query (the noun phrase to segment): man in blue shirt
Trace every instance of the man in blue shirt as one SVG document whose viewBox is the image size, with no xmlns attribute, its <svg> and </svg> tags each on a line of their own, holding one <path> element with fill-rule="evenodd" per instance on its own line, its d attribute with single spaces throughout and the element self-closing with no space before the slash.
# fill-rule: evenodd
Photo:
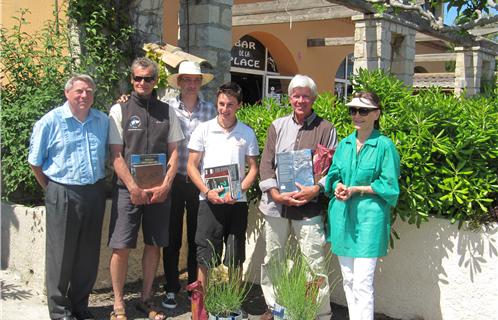
<svg viewBox="0 0 498 320">
<path fill-rule="evenodd" d="M 65 104 L 52 110 L 46 114 L 35 124 L 31 138 L 28 160 L 38 182 L 45 191 L 46 219 L 46 278 L 49 313 L 51 319 L 73 320 L 94 319 L 93 315 L 88 311 L 88 298 L 96 279 L 98 269 L 102 223 L 105 207 L 105 193 L 104 184 L 108 129 L 108 119 L 105 114 L 92 108 L 96 84 L 90 76 L 82 74 L 71 77 L 65 85 L 65 95 L 67 99 Z"/>
</svg>

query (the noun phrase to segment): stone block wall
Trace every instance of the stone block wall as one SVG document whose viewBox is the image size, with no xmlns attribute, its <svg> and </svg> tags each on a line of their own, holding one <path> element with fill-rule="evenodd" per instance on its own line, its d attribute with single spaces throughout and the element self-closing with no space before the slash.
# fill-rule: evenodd
<svg viewBox="0 0 498 320">
<path fill-rule="evenodd" d="M 132 26 L 135 28 L 135 32 L 132 37 L 134 57 L 145 55 L 142 49 L 144 43 L 158 43 L 162 42 L 163 10 L 163 0 L 132 0 L 129 6 L 129 10 L 132 22 Z"/>
<path fill-rule="evenodd" d="M 496 61 L 494 53 L 479 46 L 473 47 L 455 47 L 456 56 L 455 79 L 455 92 L 458 96 L 465 92 L 465 96 L 471 96 L 480 93 L 482 84 L 493 79 Z"/>
<path fill-rule="evenodd" d="M 45 289 L 45 243 L 46 239 L 45 226 L 45 206 L 31 208 L 2 202 L 1 207 L 1 269 L 9 269 L 19 274 L 26 286 L 39 293 L 43 293 Z M 111 282 L 109 268 L 109 263 L 112 250 L 107 247 L 111 202 L 107 200 L 101 237 L 100 265 L 95 288 L 111 288 Z M 140 229 L 136 248 L 130 252 L 127 282 L 134 282 L 142 279 L 142 269 L 141 262 L 143 250 L 142 233 Z M 186 236 L 186 230 L 184 230 L 182 249 L 180 255 L 180 270 L 185 269 L 187 249 Z M 156 275 L 159 276 L 163 274 L 162 258 Z"/>
<path fill-rule="evenodd" d="M 363 15 L 353 16 L 352 19 L 355 23 L 354 68 L 356 73 L 360 68 L 372 70 L 380 68 L 389 71 L 395 75 L 407 85 L 413 84 L 413 73 L 415 53 L 415 36 L 416 32 L 413 25 L 407 22 L 388 15 L 380 14 L 372 14 L 370 15 Z"/>
<path fill-rule="evenodd" d="M 214 74 L 214 80 L 202 89 L 205 99 L 214 103 L 216 90 L 221 84 L 230 80 L 230 71 L 232 24 L 232 0 L 204 0 L 192 1 L 180 0 L 179 22 L 180 30 L 179 46 L 185 51 L 208 60 L 213 69 L 207 71 Z"/>
</svg>

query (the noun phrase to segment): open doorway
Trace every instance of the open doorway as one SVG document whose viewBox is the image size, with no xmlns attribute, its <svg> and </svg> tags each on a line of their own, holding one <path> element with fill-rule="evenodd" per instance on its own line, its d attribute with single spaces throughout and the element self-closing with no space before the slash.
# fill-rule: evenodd
<svg viewBox="0 0 498 320">
<path fill-rule="evenodd" d="M 249 104 L 253 104 L 258 103 L 262 100 L 263 76 L 261 75 L 235 72 L 231 72 L 231 80 L 236 83 L 242 88 L 243 98 L 243 102 Z"/>
</svg>

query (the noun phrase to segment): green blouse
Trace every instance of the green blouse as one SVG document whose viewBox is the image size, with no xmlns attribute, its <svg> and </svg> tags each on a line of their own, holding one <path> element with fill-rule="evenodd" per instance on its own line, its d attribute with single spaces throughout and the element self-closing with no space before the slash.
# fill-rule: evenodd
<svg viewBox="0 0 498 320">
<path fill-rule="evenodd" d="M 338 146 L 326 179 L 325 192 L 331 199 L 329 203 L 328 216 L 329 229 L 328 239 L 332 245 L 332 252 L 339 256 L 371 258 L 385 256 L 387 252 L 391 224 L 390 209 L 396 205 L 399 193 L 399 187 L 398 183 L 400 167 L 399 155 L 393 142 L 375 130 L 365 142 L 359 153 L 356 152 L 356 131 L 341 141 Z M 334 195 L 335 188 L 340 181 L 346 186 L 370 186 L 376 194 L 366 194 L 355 193 L 346 201 L 337 200 Z"/>
</svg>

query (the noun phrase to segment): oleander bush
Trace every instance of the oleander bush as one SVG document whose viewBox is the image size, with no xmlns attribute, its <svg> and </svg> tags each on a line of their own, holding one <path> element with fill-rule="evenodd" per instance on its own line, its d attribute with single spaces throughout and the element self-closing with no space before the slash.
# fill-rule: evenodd
<svg viewBox="0 0 498 320">
<path fill-rule="evenodd" d="M 399 80 L 380 71 L 369 72 L 362 70 L 353 80 L 354 91 L 373 91 L 379 95 L 383 109 L 381 120 L 381 131 L 395 142 L 401 157 L 400 196 L 398 205 L 394 212 L 394 218 L 398 217 L 418 226 L 432 215 L 446 217 L 453 223 L 458 222 L 460 227 L 467 220 L 472 229 L 498 220 L 498 99 L 496 93 L 469 98 L 457 97 L 434 88 L 416 94 L 409 88 L 404 86 Z M 280 106 L 273 101 L 265 101 L 262 105 L 248 106 L 239 111 L 239 118 L 255 130 L 261 151 L 264 145 L 269 124 L 275 119 L 292 111 L 288 104 Z M 344 102 L 336 100 L 331 94 L 326 93 L 319 96 L 313 107 L 317 113 L 335 124 L 340 140 L 353 131 Z M 255 189 L 249 194 L 253 199 L 259 195 Z"/>
</svg>

